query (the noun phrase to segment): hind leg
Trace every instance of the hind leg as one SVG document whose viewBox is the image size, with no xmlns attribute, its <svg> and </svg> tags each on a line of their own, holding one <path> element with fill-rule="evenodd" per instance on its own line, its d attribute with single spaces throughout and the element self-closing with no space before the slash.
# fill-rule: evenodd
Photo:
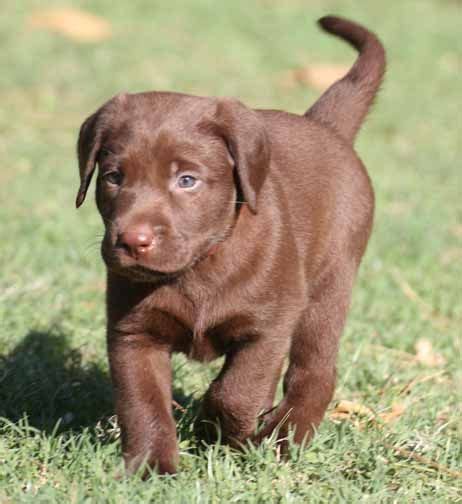
<svg viewBox="0 0 462 504">
<path fill-rule="evenodd" d="M 294 431 L 294 439 L 298 444 L 309 440 L 320 423 L 333 396 L 336 376 L 336 361 L 339 339 L 344 326 L 348 309 L 354 270 L 349 273 L 345 268 L 329 273 L 310 298 L 310 304 L 304 313 L 292 340 L 289 366 L 284 379 L 284 398 L 274 411 L 267 415 L 263 429 L 252 440 L 257 443 L 270 434 L 279 426 L 279 438 L 286 438 L 290 426 Z"/>
</svg>

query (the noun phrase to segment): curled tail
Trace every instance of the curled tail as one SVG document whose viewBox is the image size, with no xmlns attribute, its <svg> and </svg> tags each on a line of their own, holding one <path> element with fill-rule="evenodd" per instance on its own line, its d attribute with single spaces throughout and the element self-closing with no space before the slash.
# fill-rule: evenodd
<svg viewBox="0 0 462 504">
<path fill-rule="evenodd" d="M 309 118 L 322 123 L 338 132 L 348 142 L 353 143 L 356 135 L 378 91 L 384 75 L 386 63 L 385 58 L 385 51 L 379 39 L 371 32 L 359 25 L 342 18 L 331 16 L 321 18 L 318 22 L 324 30 L 349 42 L 359 53 L 357 60 L 346 75 L 341 79 L 332 84 L 304 115 Z"/>
</svg>

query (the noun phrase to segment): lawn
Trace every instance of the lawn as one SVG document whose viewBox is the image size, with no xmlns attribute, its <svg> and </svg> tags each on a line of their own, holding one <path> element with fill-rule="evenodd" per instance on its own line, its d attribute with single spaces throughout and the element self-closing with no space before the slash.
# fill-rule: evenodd
<svg viewBox="0 0 462 504">
<path fill-rule="evenodd" d="M 462 306 L 461 53 L 461 2 L 457 0 L 398 0 L 362 2 L 347 0 L 163 1 L 73 1 L 72 6 L 101 17 L 108 25 L 96 27 L 93 42 L 47 29 L 38 16 L 47 8 L 67 5 L 60 1 L 4 0 L 0 20 L 0 233 L 0 503 L 33 502 L 277 503 L 334 502 L 462 502 L 461 347 Z M 91 198 L 77 213 L 73 205 L 78 182 L 75 143 L 80 122 L 105 100 L 120 91 L 166 89 L 196 94 L 236 96 L 249 105 L 303 112 L 321 91 L 295 78 L 293 70 L 317 64 L 348 65 L 355 59 L 350 47 L 318 31 L 314 20 L 329 12 L 358 20 L 378 33 L 387 48 L 389 64 L 386 81 L 372 113 L 358 139 L 357 150 L 367 166 L 376 191 L 377 209 L 373 235 L 354 291 L 353 304 L 340 349 L 336 396 L 314 442 L 302 453 L 294 447 L 288 461 L 280 461 L 271 441 L 241 454 L 219 445 L 204 446 L 193 437 L 191 424 L 202 393 L 220 365 L 199 365 L 175 356 L 175 392 L 181 453 L 179 475 L 153 478 L 145 484 L 136 478 L 115 480 L 122 463 L 105 352 L 104 271 L 97 246 L 103 229 Z"/>
</svg>

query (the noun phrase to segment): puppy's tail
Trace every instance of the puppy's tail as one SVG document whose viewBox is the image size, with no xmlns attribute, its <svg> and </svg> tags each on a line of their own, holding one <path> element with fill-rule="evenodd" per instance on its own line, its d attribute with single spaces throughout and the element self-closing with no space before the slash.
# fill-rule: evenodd
<svg viewBox="0 0 462 504">
<path fill-rule="evenodd" d="M 304 115 L 309 118 L 322 123 L 338 132 L 348 143 L 353 143 L 356 135 L 378 91 L 384 75 L 386 66 L 385 51 L 379 39 L 371 32 L 359 25 L 342 18 L 331 16 L 320 18 L 318 23 L 324 30 L 349 42 L 359 53 L 357 60 L 347 74 L 328 88 L 324 93 Z"/>
</svg>

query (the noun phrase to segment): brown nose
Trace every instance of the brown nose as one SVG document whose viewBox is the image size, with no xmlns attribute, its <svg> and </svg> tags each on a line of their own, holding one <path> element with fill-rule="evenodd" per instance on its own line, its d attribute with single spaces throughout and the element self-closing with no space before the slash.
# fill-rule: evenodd
<svg viewBox="0 0 462 504">
<path fill-rule="evenodd" d="M 152 247 L 154 239 L 153 231 L 150 226 L 144 224 L 140 225 L 134 226 L 128 230 L 123 232 L 118 235 L 117 246 L 124 248 L 130 255 L 136 258 L 145 253 Z"/>
</svg>

